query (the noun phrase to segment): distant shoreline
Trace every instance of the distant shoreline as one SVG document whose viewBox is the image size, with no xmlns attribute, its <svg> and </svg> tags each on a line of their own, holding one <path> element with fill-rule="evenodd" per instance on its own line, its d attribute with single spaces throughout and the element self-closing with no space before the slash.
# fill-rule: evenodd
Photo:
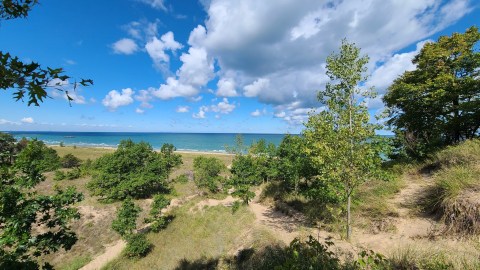
<svg viewBox="0 0 480 270">
<path fill-rule="evenodd" d="M 190 150 L 192 151 L 186 150 L 176 150 L 173 152 L 181 154 L 190 154 L 211 155 L 236 155 L 231 153 L 226 152 L 214 151 L 200 151 Z M 75 147 L 85 149 L 100 149 L 111 150 L 115 150 L 119 147 L 105 146 L 83 146 L 69 145 L 61 146 L 57 144 L 52 144 L 47 146 L 54 148 L 73 148 Z M 158 152 L 161 150 L 159 149 L 155 149 L 153 150 Z"/>
</svg>

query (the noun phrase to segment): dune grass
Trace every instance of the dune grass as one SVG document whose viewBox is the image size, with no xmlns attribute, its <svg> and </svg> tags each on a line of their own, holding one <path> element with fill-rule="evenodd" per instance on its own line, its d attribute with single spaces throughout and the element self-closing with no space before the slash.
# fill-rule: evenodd
<svg viewBox="0 0 480 270">
<path fill-rule="evenodd" d="M 184 205 L 175 211 L 175 218 L 169 226 L 164 230 L 158 233 L 149 233 L 147 236 L 150 242 L 154 243 L 154 247 L 150 254 L 143 258 L 138 260 L 132 260 L 122 257 L 108 264 L 104 269 L 174 269 L 179 266 L 181 261 L 192 261 L 214 259 L 227 255 L 238 244 L 239 238 L 245 230 L 249 230 L 254 219 L 253 215 L 246 207 L 242 207 L 233 214 L 230 207 L 221 206 L 207 207 L 201 211 L 191 212 L 189 209 L 193 207 L 198 200 L 193 201 Z"/>
<path fill-rule="evenodd" d="M 429 188 L 420 202 L 424 210 L 428 213 L 435 214 L 447 227 L 444 232 L 450 232 L 462 234 L 480 234 L 480 140 L 476 140 L 470 140 L 456 146 L 451 146 L 437 153 L 422 169 L 429 168 L 433 178 L 434 184 Z"/>
</svg>

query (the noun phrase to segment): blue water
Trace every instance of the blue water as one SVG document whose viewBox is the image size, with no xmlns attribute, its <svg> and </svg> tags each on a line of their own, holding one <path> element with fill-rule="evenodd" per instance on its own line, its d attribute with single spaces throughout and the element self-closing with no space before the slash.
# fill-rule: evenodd
<svg viewBox="0 0 480 270">
<path fill-rule="evenodd" d="M 154 149 L 159 149 L 165 143 L 172 143 L 178 150 L 189 151 L 225 152 L 225 146 L 234 146 L 237 134 L 229 133 L 150 133 L 96 132 L 22 132 L 13 132 L 7 132 L 11 134 L 19 141 L 23 137 L 30 139 L 36 138 L 43 141 L 48 145 L 59 145 L 62 141 L 64 145 L 73 145 L 81 147 L 117 147 L 121 140 L 130 139 L 136 142 L 144 141 L 150 143 Z M 242 134 L 246 146 L 250 145 L 254 142 L 264 139 L 269 143 L 273 143 L 278 146 L 283 138 L 284 134 Z"/>
</svg>

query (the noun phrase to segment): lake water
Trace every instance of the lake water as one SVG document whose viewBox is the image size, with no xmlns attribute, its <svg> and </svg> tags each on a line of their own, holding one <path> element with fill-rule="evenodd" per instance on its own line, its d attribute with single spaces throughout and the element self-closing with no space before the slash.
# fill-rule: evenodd
<svg viewBox="0 0 480 270">
<path fill-rule="evenodd" d="M 73 145 L 81 147 L 117 147 L 121 140 L 130 139 L 136 142 L 144 141 L 150 143 L 154 149 L 159 149 L 165 143 L 172 143 L 178 150 L 185 151 L 225 152 L 225 146 L 234 146 L 237 134 L 233 133 L 164 133 L 102 132 L 21 132 L 13 132 L 7 132 L 11 134 L 18 140 L 24 137 L 30 139 L 36 138 L 43 141 L 48 145 L 57 145 L 61 143 L 65 145 Z M 245 145 L 249 145 L 261 139 L 265 140 L 269 143 L 273 143 L 278 146 L 283 138 L 284 134 L 242 134 Z"/>
</svg>

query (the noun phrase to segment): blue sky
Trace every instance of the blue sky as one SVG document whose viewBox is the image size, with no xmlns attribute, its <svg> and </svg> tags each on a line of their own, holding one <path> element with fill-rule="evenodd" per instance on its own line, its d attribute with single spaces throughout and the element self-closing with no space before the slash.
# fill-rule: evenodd
<svg viewBox="0 0 480 270">
<path fill-rule="evenodd" d="M 414 68 L 410 61 L 427 40 L 436 40 L 439 36 L 464 31 L 470 26 L 479 24 L 480 11 L 478 2 L 465 0 L 437 1 L 432 0 L 396 1 L 371 0 L 351 1 L 286 0 L 282 1 L 233 0 L 143 0 L 75 1 L 45 0 L 35 7 L 27 19 L 3 20 L 0 25 L 0 50 L 7 51 L 25 61 L 34 61 L 50 67 L 63 67 L 68 75 L 74 78 L 89 78 L 94 80 L 94 86 L 78 89 L 74 92 L 75 102 L 70 106 L 60 91 L 48 90 L 51 97 L 39 107 L 27 107 L 26 103 L 12 101 L 12 91 L 1 91 L 0 96 L 0 130 L 91 131 L 205 132 L 284 133 L 299 133 L 310 109 L 322 107 L 316 100 L 316 91 L 323 89 L 327 80 L 325 73 L 325 58 L 338 48 L 343 37 L 354 42 L 370 57 L 369 70 L 371 77 L 365 84 L 376 88 L 380 96 L 367 102 L 372 115 L 384 110 L 381 98 L 387 88 L 398 75 Z"/>
</svg>

